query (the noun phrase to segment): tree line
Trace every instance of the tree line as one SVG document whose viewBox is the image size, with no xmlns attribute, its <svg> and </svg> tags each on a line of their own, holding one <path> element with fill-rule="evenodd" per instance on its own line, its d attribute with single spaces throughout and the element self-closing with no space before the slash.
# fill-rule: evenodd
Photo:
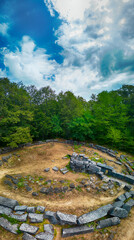
<svg viewBox="0 0 134 240">
<path fill-rule="evenodd" d="M 43 140 L 53 138 L 62 138 L 83 141 L 97 142 L 97 143 L 130 152 L 134 152 L 134 86 L 130 85 L 123 85 L 120 89 L 113 91 L 103 91 L 97 95 L 92 94 L 91 98 L 88 102 L 79 96 L 77 98 L 71 91 L 61 92 L 57 95 L 49 86 L 38 89 L 32 85 L 27 87 L 22 84 L 24 83 L 15 83 L 6 78 L 0 78 L 0 146 L 5 146 L 16 147 L 20 144 L 39 140 Z"/>
</svg>

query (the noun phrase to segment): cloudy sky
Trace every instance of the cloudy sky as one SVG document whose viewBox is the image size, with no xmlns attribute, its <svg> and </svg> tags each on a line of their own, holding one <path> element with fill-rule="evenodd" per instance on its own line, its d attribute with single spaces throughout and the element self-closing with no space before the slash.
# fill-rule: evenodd
<svg viewBox="0 0 134 240">
<path fill-rule="evenodd" d="M 38 88 L 50 85 L 58 93 L 62 91 L 70 90 L 88 100 L 92 93 L 98 93 L 104 90 L 110 90 L 119 88 L 123 84 L 134 84 L 134 0 L 55 0 L 0 0 L 0 77 L 8 77 L 11 81 L 18 82 L 22 81 L 26 85 L 35 84 Z"/>
</svg>

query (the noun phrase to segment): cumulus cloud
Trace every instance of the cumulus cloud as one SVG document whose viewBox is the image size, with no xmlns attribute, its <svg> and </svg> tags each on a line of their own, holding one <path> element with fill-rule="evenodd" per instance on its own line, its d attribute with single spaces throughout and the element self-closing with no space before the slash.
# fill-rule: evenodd
<svg viewBox="0 0 134 240">
<path fill-rule="evenodd" d="M 54 60 L 50 60 L 50 59 L 49 55 L 47 55 L 45 50 L 40 48 L 37 48 L 35 43 L 34 42 L 30 37 L 26 36 L 25 35 L 20 43 L 20 49 L 18 48 L 13 52 L 5 48 L 3 51 L 4 59 L 4 63 L 7 69 L 14 79 L 23 81 L 26 85 L 31 83 L 41 87 L 42 85 L 49 84 L 47 81 L 50 80 L 51 75 L 53 74 L 54 70 L 56 67 L 56 63 Z"/>
</svg>

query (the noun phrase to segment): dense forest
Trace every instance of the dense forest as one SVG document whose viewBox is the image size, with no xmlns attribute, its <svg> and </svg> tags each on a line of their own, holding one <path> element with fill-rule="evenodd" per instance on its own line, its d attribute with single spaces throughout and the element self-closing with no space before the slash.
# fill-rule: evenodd
<svg viewBox="0 0 134 240">
<path fill-rule="evenodd" d="M 61 138 L 92 142 L 97 142 L 97 143 L 130 152 L 134 152 L 134 86 L 130 85 L 124 85 L 119 89 L 115 91 L 104 91 L 96 95 L 92 94 L 91 98 L 88 102 L 81 97 L 76 97 L 72 92 L 68 91 L 64 93 L 60 92 L 58 95 L 49 87 L 44 87 L 38 90 L 35 86 L 25 86 L 21 83 L 16 84 L 11 82 L 6 78 L 1 78 L 0 81 L 0 146 L 8 146 L 15 147 L 19 144 L 24 143 L 51 138 Z"/>
</svg>

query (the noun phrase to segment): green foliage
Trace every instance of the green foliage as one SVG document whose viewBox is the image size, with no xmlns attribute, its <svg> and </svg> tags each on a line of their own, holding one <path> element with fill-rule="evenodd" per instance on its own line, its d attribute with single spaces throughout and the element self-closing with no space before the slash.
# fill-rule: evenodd
<svg viewBox="0 0 134 240">
<path fill-rule="evenodd" d="M 48 138 L 62 138 L 71 139 L 79 141 L 93 141 L 103 145 L 107 145 L 115 147 L 128 152 L 134 153 L 134 86 L 130 85 L 123 85 L 119 90 L 113 91 L 104 91 L 96 95 L 92 94 L 91 100 L 87 102 L 81 97 L 76 97 L 72 92 L 68 91 L 64 93 L 60 92 L 57 96 L 55 93 L 49 86 L 38 89 L 34 86 L 25 87 L 22 83 L 18 83 L 18 84 L 10 82 L 7 78 L 1 78 L 0 81 L 0 146 L 6 146 L 16 147 L 20 144 L 38 140 L 45 140 Z"/>
</svg>

